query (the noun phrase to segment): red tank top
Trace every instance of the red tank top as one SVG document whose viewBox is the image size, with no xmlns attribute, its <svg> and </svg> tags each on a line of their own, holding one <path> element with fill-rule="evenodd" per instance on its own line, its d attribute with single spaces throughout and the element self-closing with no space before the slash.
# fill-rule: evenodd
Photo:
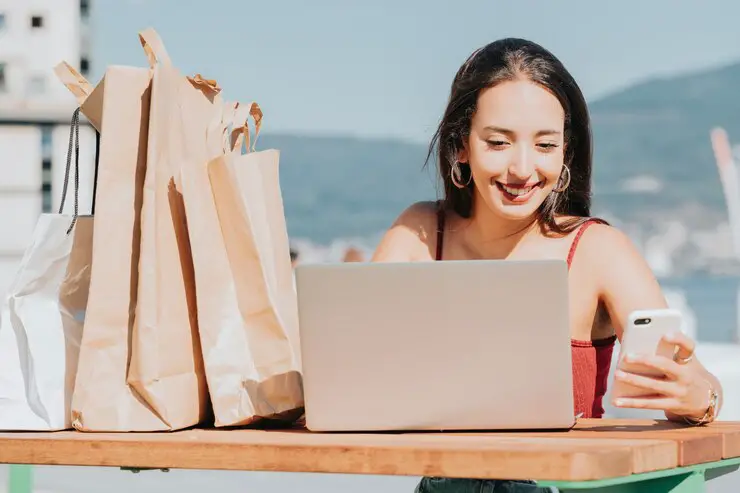
<svg viewBox="0 0 740 493">
<path fill-rule="evenodd" d="M 582 414 L 582 418 L 600 418 L 604 415 L 603 398 L 607 389 L 607 383 L 616 336 L 612 336 L 605 339 L 584 341 L 571 339 L 572 355 L 574 410 L 575 415 Z M 445 211 L 440 207 L 438 211 L 438 224 L 436 254 L 436 260 L 442 260 L 445 219 Z M 570 268 L 577 246 L 584 232 L 594 221 L 590 220 L 583 223 L 578 230 L 569 251 L 567 259 L 568 268 Z"/>
</svg>

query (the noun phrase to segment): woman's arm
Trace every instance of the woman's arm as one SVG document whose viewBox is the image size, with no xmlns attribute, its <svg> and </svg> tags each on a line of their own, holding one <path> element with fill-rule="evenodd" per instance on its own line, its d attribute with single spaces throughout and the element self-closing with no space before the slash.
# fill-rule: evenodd
<svg viewBox="0 0 740 493">
<path fill-rule="evenodd" d="M 405 209 L 385 234 L 376 249 L 371 261 L 376 262 L 404 262 L 426 260 L 433 260 L 434 258 L 431 254 L 436 246 L 436 209 L 434 203 L 428 202 L 419 202 Z"/>
<path fill-rule="evenodd" d="M 620 341 L 630 313 L 635 310 L 667 308 L 667 304 L 660 287 L 649 266 L 626 235 L 612 227 L 604 225 L 593 225 L 585 235 L 582 242 L 589 244 L 583 250 L 590 252 L 595 278 L 601 300 L 605 305 Z M 685 417 L 702 418 L 709 406 L 710 390 L 715 390 L 722 398 L 722 390 L 719 381 L 694 357 L 685 365 L 663 357 L 638 357 L 632 361 L 661 370 L 668 378 L 660 379 L 617 371 L 615 377 L 623 381 L 658 394 L 653 397 L 627 398 L 615 400 L 615 406 L 624 407 L 664 410 L 667 418 L 671 420 L 681 420 Z M 679 348 L 679 358 L 693 356 L 696 343 L 683 333 L 677 333 L 665 339 Z"/>
</svg>

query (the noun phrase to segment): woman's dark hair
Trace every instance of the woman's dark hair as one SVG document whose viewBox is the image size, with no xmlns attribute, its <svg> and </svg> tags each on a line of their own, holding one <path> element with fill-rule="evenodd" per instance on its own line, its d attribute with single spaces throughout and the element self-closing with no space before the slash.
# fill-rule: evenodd
<svg viewBox="0 0 740 493">
<path fill-rule="evenodd" d="M 436 152 L 439 172 L 444 188 L 444 206 L 453 210 L 462 217 L 470 217 L 472 211 L 474 183 L 470 175 L 470 167 L 463 164 L 460 168 L 462 175 L 459 181 L 468 184 L 465 188 L 457 188 L 451 178 L 452 167 L 456 162 L 463 143 L 470 135 L 472 117 L 476 111 L 479 93 L 504 81 L 529 80 L 541 86 L 553 94 L 562 105 L 565 115 L 564 129 L 565 163 L 570 172 L 570 182 L 566 190 L 559 193 L 553 191 L 545 200 L 538 211 L 537 218 L 541 228 L 548 233 L 567 234 L 581 225 L 590 215 L 592 152 L 592 141 L 589 114 L 584 96 L 574 79 L 558 59 L 550 52 L 534 42 L 515 38 L 505 38 L 491 43 L 473 53 L 460 68 L 452 84 L 448 105 L 428 149 L 427 162 Z M 574 216 L 574 220 L 557 222 L 556 217 L 561 215 Z"/>
</svg>

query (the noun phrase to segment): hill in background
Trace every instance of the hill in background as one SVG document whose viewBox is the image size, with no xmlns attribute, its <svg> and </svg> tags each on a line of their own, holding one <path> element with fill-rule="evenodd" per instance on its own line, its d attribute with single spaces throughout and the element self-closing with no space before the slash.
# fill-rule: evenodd
<svg viewBox="0 0 740 493">
<path fill-rule="evenodd" d="M 646 81 L 590 103 L 594 134 L 594 211 L 641 235 L 658 234 L 667 222 L 679 220 L 690 229 L 717 230 L 726 219 L 725 203 L 709 139 L 710 128 L 723 125 L 731 139 L 740 139 L 740 69 L 739 63 L 703 72 Z M 414 201 L 437 198 L 437 191 L 434 162 L 423 171 L 426 149 L 422 144 L 385 140 L 268 134 L 260 137 L 260 148 L 278 148 L 281 152 L 281 180 L 290 236 L 325 244 L 336 238 L 373 235 L 387 228 L 400 211 Z"/>
</svg>

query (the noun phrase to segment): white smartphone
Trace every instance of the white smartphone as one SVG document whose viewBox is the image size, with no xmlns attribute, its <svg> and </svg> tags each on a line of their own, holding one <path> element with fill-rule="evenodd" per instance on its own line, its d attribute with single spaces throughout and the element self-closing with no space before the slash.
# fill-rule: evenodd
<svg viewBox="0 0 740 493">
<path fill-rule="evenodd" d="M 647 355 L 656 355 L 672 359 L 675 351 L 675 345 L 662 341 L 662 337 L 672 332 L 681 332 L 683 320 L 681 312 L 673 309 L 657 309 L 653 310 L 643 310 L 632 312 L 629 317 L 623 334 L 617 368 L 626 372 L 655 377 L 663 377 L 663 373 L 643 365 L 626 363 L 623 358 L 628 354 Z M 615 380 L 614 384 L 613 393 L 616 397 L 634 397 L 651 394 L 649 391 Z"/>
</svg>

